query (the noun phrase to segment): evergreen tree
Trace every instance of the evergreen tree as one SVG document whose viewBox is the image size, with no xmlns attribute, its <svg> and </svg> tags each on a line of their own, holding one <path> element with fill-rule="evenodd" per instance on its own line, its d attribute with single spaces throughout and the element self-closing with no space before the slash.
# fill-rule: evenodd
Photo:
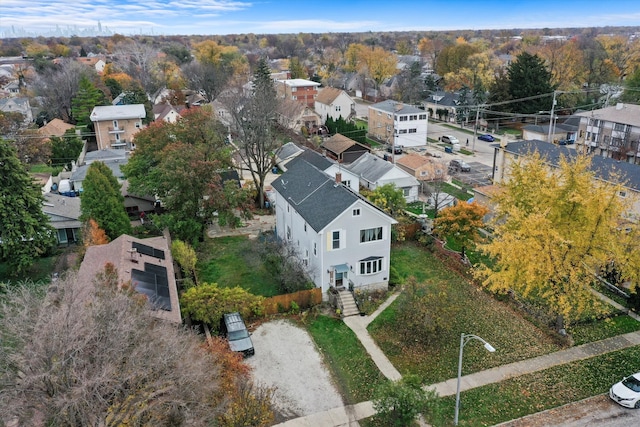
<svg viewBox="0 0 640 427">
<path fill-rule="evenodd" d="M 105 105 L 106 101 L 106 95 L 95 86 L 88 77 L 83 75 L 79 82 L 79 88 L 77 93 L 72 100 L 72 108 L 71 108 L 73 120 L 80 126 L 87 126 L 91 124 L 90 115 L 95 106 Z"/>
<path fill-rule="evenodd" d="M 90 219 L 94 219 L 100 228 L 104 230 L 108 237 L 112 240 L 123 234 L 127 234 L 131 232 L 131 228 L 130 221 L 124 207 L 124 198 L 120 191 L 120 185 L 110 169 L 102 162 L 94 162 L 90 166 L 83 184 L 83 192 L 81 200 L 81 220 L 86 221 Z"/>
<path fill-rule="evenodd" d="M 0 139 L 0 202 L 0 260 L 8 263 L 12 275 L 18 276 L 31 266 L 34 260 L 52 247 L 55 243 L 55 238 L 47 216 L 42 210 L 42 204 L 43 200 L 39 186 L 35 183 L 19 160 L 15 150 L 7 141 Z"/>
<path fill-rule="evenodd" d="M 509 86 L 509 93 L 512 99 L 520 99 L 533 97 L 537 95 L 551 94 L 555 89 L 551 82 L 552 75 L 547 69 L 542 59 L 538 56 L 523 52 L 517 58 L 510 66 L 508 70 Z M 551 109 L 551 96 L 525 100 L 514 104 L 512 107 L 514 112 L 528 114 L 533 114 Z"/>
</svg>

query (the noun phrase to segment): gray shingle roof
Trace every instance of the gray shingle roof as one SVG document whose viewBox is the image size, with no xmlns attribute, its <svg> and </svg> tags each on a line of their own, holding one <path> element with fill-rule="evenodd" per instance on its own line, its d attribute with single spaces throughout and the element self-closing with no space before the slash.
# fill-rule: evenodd
<svg viewBox="0 0 640 427">
<path fill-rule="evenodd" d="M 595 155 L 591 157 L 591 165 L 590 169 L 594 172 L 597 178 L 610 182 L 615 182 L 614 178 L 617 173 L 626 181 L 625 187 L 640 191 L 640 165 L 637 165 Z M 526 155 L 537 152 L 551 164 L 555 166 L 559 166 L 559 161 L 561 156 L 568 158 L 574 158 L 577 154 L 575 149 L 564 146 L 559 146 L 538 140 L 510 142 L 505 149 L 507 152 L 519 155 Z"/>
<path fill-rule="evenodd" d="M 287 160 L 303 151 L 302 148 L 298 147 L 294 142 L 288 142 L 280 147 L 276 152 L 276 157 L 282 161 Z"/>
<path fill-rule="evenodd" d="M 350 164 L 344 166 L 346 169 L 370 182 L 375 182 L 377 181 L 394 167 L 391 163 L 379 157 L 369 153 L 366 153 Z"/>
<path fill-rule="evenodd" d="M 305 148 L 303 152 L 294 160 L 298 159 L 303 160 L 314 166 L 321 171 L 325 171 L 336 162 L 333 161 L 317 152 L 307 148 Z"/>
<path fill-rule="evenodd" d="M 124 179 L 124 174 L 121 170 L 121 166 L 126 164 L 128 160 L 127 158 L 120 160 L 106 160 L 102 162 L 110 168 L 114 176 L 119 179 Z M 72 172 L 70 179 L 72 181 L 83 181 L 85 178 L 89 168 L 91 164 L 87 164 L 80 166 L 78 166 L 76 170 Z"/>
<path fill-rule="evenodd" d="M 319 232 L 358 200 L 358 196 L 342 184 L 337 184 L 334 180 L 306 161 L 297 158 L 290 166 L 286 172 L 273 182 L 272 186 L 281 196 L 285 198 L 315 231 Z"/>
<path fill-rule="evenodd" d="M 406 104 L 400 103 L 396 101 L 390 100 L 386 100 L 373 105 L 370 107 L 376 109 L 390 113 L 404 114 L 417 113 L 424 113 L 424 110 Z M 396 106 L 400 106 L 402 107 L 396 110 Z"/>
</svg>

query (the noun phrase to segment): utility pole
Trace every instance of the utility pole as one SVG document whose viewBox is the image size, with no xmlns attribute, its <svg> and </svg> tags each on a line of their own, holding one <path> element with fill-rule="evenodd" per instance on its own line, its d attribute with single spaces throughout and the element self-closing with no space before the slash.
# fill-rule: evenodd
<svg viewBox="0 0 640 427">
<path fill-rule="evenodd" d="M 475 154 L 475 144 L 477 137 L 477 132 L 479 116 L 479 111 L 480 109 L 478 105 L 476 108 L 476 116 L 474 126 L 474 134 L 472 146 L 472 150 Z"/>
<path fill-rule="evenodd" d="M 553 142 L 552 139 L 552 126 L 554 119 L 554 110 L 556 102 L 556 92 L 554 89 L 553 93 L 553 97 L 552 106 L 550 112 L 550 119 L 548 137 L 548 141 L 549 143 Z"/>
</svg>

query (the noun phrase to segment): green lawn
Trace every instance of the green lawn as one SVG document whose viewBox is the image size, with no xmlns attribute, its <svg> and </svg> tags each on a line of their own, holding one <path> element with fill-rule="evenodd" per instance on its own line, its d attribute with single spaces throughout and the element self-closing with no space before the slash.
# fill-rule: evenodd
<svg viewBox="0 0 640 427">
<path fill-rule="evenodd" d="M 28 280 L 35 282 L 40 282 L 47 283 L 50 281 L 57 255 L 37 259 L 26 274 L 22 275 L 19 277 L 13 277 L 6 263 L 0 263 L 0 283 L 4 283 L 9 282 L 13 283 Z"/>
<path fill-rule="evenodd" d="M 29 172 L 34 173 L 48 173 L 54 176 L 58 175 L 62 169 L 62 167 L 54 167 L 44 164 L 34 164 L 36 165 L 31 165 L 29 169 Z"/>
<path fill-rule="evenodd" d="M 493 425 L 590 397 L 606 393 L 610 386 L 625 376 L 637 371 L 640 364 L 640 346 L 626 349 L 556 367 L 477 388 L 461 393 L 461 401 L 459 417 L 459 426 L 482 426 Z M 450 396 L 442 399 L 448 413 L 453 420 L 455 404 L 455 396 Z"/>
<path fill-rule="evenodd" d="M 347 404 L 352 404 L 373 399 L 374 389 L 387 380 L 380 372 L 352 330 L 348 328 L 343 320 L 320 315 L 308 322 L 307 328 L 316 344 L 324 356 L 325 364 L 331 371 L 338 387 Z"/>
<path fill-rule="evenodd" d="M 466 187 L 464 184 L 456 180 L 451 181 L 459 186 L 455 186 L 447 183 L 442 183 L 441 190 L 444 192 L 454 196 L 459 200 L 467 200 L 472 197 L 474 194 L 462 189 Z M 461 188 L 458 187 L 463 187 Z"/>
<path fill-rule="evenodd" d="M 251 240 L 246 236 L 233 236 L 211 239 L 207 239 L 198 249 L 198 262 L 196 266 L 197 275 L 199 283 L 216 283 L 221 286 L 228 287 L 240 286 L 253 294 L 268 297 L 280 294 L 278 285 L 272 277 L 265 269 L 256 248 L 260 245 L 257 240 Z"/>
</svg>

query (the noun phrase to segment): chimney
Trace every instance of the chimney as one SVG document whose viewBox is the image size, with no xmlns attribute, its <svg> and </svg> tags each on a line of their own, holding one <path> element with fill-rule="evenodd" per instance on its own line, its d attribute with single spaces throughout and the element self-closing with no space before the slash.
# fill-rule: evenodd
<svg viewBox="0 0 640 427">
<path fill-rule="evenodd" d="M 624 104 L 622 103 L 617 103 L 616 106 L 616 108 L 614 109 L 618 110 L 622 110 L 624 108 Z"/>
<path fill-rule="evenodd" d="M 336 183 L 341 183 L 342 181 L 342 179 L 341 172 L 337 172 L 335 176 L 335 179 Z"/>
<path fill-rule="evenodd" d="M 403 104 L 401 103 L 396 103 L 394 106 L 394 108 L 396 112 L 402 110 L 403 106 Z"/>
</svg>

